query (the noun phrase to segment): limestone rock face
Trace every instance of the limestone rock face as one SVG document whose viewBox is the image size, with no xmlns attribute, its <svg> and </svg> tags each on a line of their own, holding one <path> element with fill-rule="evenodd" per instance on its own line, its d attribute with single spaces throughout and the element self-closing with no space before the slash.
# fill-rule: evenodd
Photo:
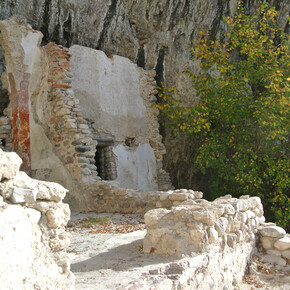
<svg viewBox="0 0 290 290">
<path fill-rule="evenodd" d="M 213 39 L 220 34 L 224 28 L 221 15 L 233 15 L 238 0 L 227 0 L 223 1 L 217 0 L 208 1 L 198 0 L 191 1 L 187 0 L 146 0 L 142 1 L 114 0 L 77 1 L 65 0 L 17 0 L 13 1 L 3 0 L 0 4 L 0 19 L 5 19 L 14 14 L 19 14 L 25 16 L 34 29 L 41 30 L 44 36 L 43 42 L 54 41 L 68 47 L 74 44 L 78 44 L 101 50 L 110 55 L 115 54 L 127 57 L 138 65 L 147 69 L 155 69 L 157 73 L 156 77 L 157 83 L 163 82 L 168 86 L 175 86 L 182 92 L 191 103 L 196 102 L 189 79 L 182 72 L 187 69 L 191 69 L 190 53 L 187 47 L 200 37 L 199 31 L 203 29 L 208 31 Z M 173 181 L 177 187 L 183 187 L 192 188 L 195 182 L 193 178 L 194 173 L 187 161 L 187 152 L 191 147 L 190 143 L 179 140 L 173 140 L 167 135 L 165 142 L 167 149 L 167 157 L 164 163 L 166 169 L 174 177 Z M 271 0 L 280 11 L 278 19 L 280 26 L 287 28 L 287 14 L 289 10 L 289 0 Z M 258 1 L 245 0 L 246 10 L 253 14 Z M 3 69 L 0 55 L 0 74 Z"/>
</svg>

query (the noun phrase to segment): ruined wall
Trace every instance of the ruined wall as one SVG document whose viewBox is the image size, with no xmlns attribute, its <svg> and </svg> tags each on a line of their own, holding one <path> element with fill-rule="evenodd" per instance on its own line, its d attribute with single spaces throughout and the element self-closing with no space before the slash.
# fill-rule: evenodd
<svg viewBox="0 0 290 290">
<path fill-rule="evenodd" d="M 4 141 L 6 150 L 12 150 L 18 153 L 24 161 L 22 167 L 28 174 L 41 179 L 59 182 L 74 192 L 78 191 L 77 186 L 73 181 L 71 175 L 62 158 L 67 156 L 61 155 L 50 139 L 53 137 L 48 130 L 48 125 L 51 119 L 45 120 L 44 115 L 50 113 L 49 100 L 49 84 L 48 80 L 49 70 L 49 59 L 45 51 L 39 47 L 42 36 L 40 32 L 33 30 L 22 17 L 12 17 L 11 19 L 0 22 L 1 35 L 0 40 L 5 52 L 6 68 L 6 72 L 2 74 L 3 83 L 9 94 L 10 100 L 9 106 L 4 111 L 5 115 L 1 119 L 2 123 L 7 123 L 0 128 L 2 128 L 1 139 Z M 84 201 L 80 197 L 78 203 L 83 207 Z"/>
<path fill-rule="evenodd" d="M 156 191 L 144 193 L 143 198 L 135 188 L 145 190 L 166 189 L 171 188 L 169 176 L 162 168 L 162 158 L 165 151 L 158 132 L 157 109 L 150 107 L 155 99 L 154 95 L 155 90 L 153 72 L 146 72 L 123 58 L 114 57 L 121 60 L 116 72 L 112 69 L 107 72 L 114 74 L 119 88 L 123 87 L 123 97 L 127 97 L 125 91 L 128 86 L 135 86 L 138 90 L 128 99 L 144 106 L 143 117 L 136 126 L 128 126 L 136 120 L 121 120 L 98 115 L 98 108 L 104 104 L 111 105 L 113 111 L 119 113 L 117 103 L 122 104 L 124 100 L 115 92 L 115 100 L 112 104 L 101 98 L 95 103 L 89 103 L 94 109 L 92 115 L 84 119 L 81 106 L 82 104 L 85 114 L 89 106 L 86 102 L 82 103 L 76 98 L 72 87 L 71 56 L 68 49 L 52 42 L 43 47 L 39 47 L 42 34 L 32 29 L 20 16 L 15 16 L 7 20 L 0 22 L 2 32 L 0 40 L 5 52 L 6 66 L 7 71 L 1 75 L 10 96 L 10 103 L 5 112 L 5 116 L 1 117 L 2 127 L 2 134 L 6 150 L 9 150 L 9 142 L 13 141 L 12 149 L 16 151 L 25 159 L 25 171 L 33 176 L 44 180 L 55 181 L 67 187 L 70 191 L 66 199 L 74 209 L 81 210 L 115 211 L 130 212 L 135 210 L 143 212 L 156 206 L 160 193 Z M 101 174 L 103 168 L 96 163 L 96 156 L 99 150 L 102 154 L 103 162 L 107 167 L 106 174 L 110 173 L 110 180 L 100 180 L 105 179 Z M 118 79 L 127 70 L 123 62 L 131 64 L 132 76 L 137 72 L 137 79 L 130 79 L 128 85 L 123 78 Z M 97 81 L 97 86 L 106 86 L 101 80 L 94 79 L 92 74 L 84 76 L 87 81 L 92 82 Z M 128 108 L 123 106 L 130 114 L 138 114 L 139 107 L 130 106 L 127 99 Z M 106 142 L 108 136 L 114 137 L 113 142 L 116 146 L 108 150 Z M 113 136 L 122 121 L 126 133 Z M 121 187 L 134 188 L 123 191 L 119 194 L 120 185 L 118 181 L 122 182 Z M 124 172 L 127 171 L 133 173 L 133 183 Z M 142 131 L 144 125 L 145 131 L 139 137 L 137 132 Z M 88 63 L 93 60 L 86 60 L 84 64 Z M 94 120 L 97 124 L 94 128 Z M 82 77 L 81 72 L 78 77 Z M 147 201 L 145 196 L 149 197 Z"/>
<path fill-rule="evenodd" d="M 120 55 L 128 58 L 139 66 L 149 70 L 155 69 L 157 73 L 155 78 L 159 85 L 162 80 L 166 85 L 176 87 L 185 95 L 184 99 L 192 103 L 196 102 L 190 79 L 181 72 L 191 68 L 190 54 L 187 45 L 192 45 L 200 36 L 199 31 L 202 29 L 209 32 L 212 38 L 218 37 L 225 27 L 221 16 L 233 15 L 238 0 L 213 0 L 209 1 L 199 0 L 149 0 L 139 1 L 117 0 L 97 0 L 93 1 L 85 0 L 81 1 L 57 0 L 46 1 L 40 0 L 5 0 L 0 2 L 0 19 L 5 19 L 14 14 L 24 15 L 35 29 L 41 30 L 44 35 L 44 42 L 54 41 L 67 47 L 77 44 L 104 51 L 108 55 Z M 192 142 L 182 135 L 179 139 L 172 139 L 169 134 L 164 137 L 167 150 L 167 154 L 164 162 L 166 170 L 170 172 L 174 185 L 178 188 L 195 188 L 196 181 L 194 172 L 188 161 L 191 152 Z M 279 25 L 289 31 L 287 16 L 289 12 L 289 0 L 269 0 L 280 11 L 278 19 Z M 246 11 L 253 13 L 259 1 L 245 0 Z"/>
<path fill-rule="evenodd" d="M 277 226 L 273 223 L 268 223 L 268 226 L 261 227 L 258 233 L 259 242 L 258 244 L 259 250 L 265 254 L 262 258 L 262 261 L 267 263 L 276 264 L 280 266 L 286 266 L 288 261 L 290 260 L 290 233 L 286 234 L 285 230 Z"/>
<path fill-rule="evenodd" d="M 65 251 L 70 242 L 70 234 L 66 232 L 64 228 L 68 221 L 70 216 L 70 211 L 68 205 L 61 202 L 68 191 L 58 184 L 34 180 L 30 178 L 23 172 L 19 171 L 22 160 L 14 153 L 5 153 L 0 148 L 0 254 L 1 258 L 0 263 L 0 282 L 1 288 L 6 289 L 74 289 L 74 276 L 70 270 L 70 265 L 69 258 Z"/>
<path fill-rule="evenodd" d="M 105 143 L 111 141 L 111 149 L 115 159 L 111 158 L 108 162 L 115 163 L 117 180 L 122 187 L 146 191 L 162 189 L 167 189 L 171 186 L 168 178 L 167 184 L 158 177 L 162 174 L 162 161 L 165 150 L 159 131 L 159 125 L 157 120 L 158 110 L 152 106 L 156 100 L 155 96 L 156 88 L 153 71 L 146 71 L 138 67 L 128 59 L 119 56 L 107 57 L 103 52 L 75 45 L 70 48 L 73 77 L 72 86 L 76 95 L 80 101 L 83 114 L 90 122 L 94 137 L 99 144 L 105 147 Z"/>
<path fill-rule="evenodd" d="M 266 223 L 263 214 L 263 208 L 260 198 L 256 197 L 242 196 L 238 199 L 228 195 L 209 202 L 203 199 L 188 200 L 168 210 L 163 208 L 151 210 L 145 214 L 145 221 L 147 232 L 143 242 L 143 251 L 156 255 L 183 257 L 180 261 L 170 264 L 170 267 L 157 269 L 150 273 L 169 282 L 172 288 L 183 289 L 228 289 L 238 289 L 249 262 L 252 256 L 258 253 L 258 248 L 262 253 L 261 260 L 287 268 L 290 244 L 290 239 L 285 230 L 271 223 Z"/>
</svg>

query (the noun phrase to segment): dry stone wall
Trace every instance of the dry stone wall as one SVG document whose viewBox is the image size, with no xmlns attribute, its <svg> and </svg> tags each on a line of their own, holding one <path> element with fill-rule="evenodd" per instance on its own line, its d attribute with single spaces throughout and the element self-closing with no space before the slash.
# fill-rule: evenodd
<svg viewBox="0 0 290 290">
<path fill-rule="evenodd" d="M 218 245 L 222 251 L 227 246 L 233 248 L 239 243 L 255 241 L 255 236 L 261 223 L 265 221 L 263 214 L 263 209 L 260 198 L 256 197 L 243 196 L 238 199 L 227 196 L 216 199 L 212 202 L 201 199 L 186 201 L 170 210 L 162 209 L 152 210 L 145 214 L 145 221 L 147 229 L 147 234 L 144 240 L 144 252 L 150 252 L 153 248 L 156 253 L 168 255 L 175 255 L 179 256 L 193 252 L 199 252 L 206 251 L 211 245 Z"/>
<path fill-rule="evenodd" d="M 265 254 L 262 258 L 262 262 L 267 262 L 272 264 L 276 264 L 280 266 L 285 266 L 290 259 L 290 235 L 285 232 L 285 230 L 279 227 L 272 223 L 269 223 L 259 229 L 259 247 L 261 252 Z"/>
<path fill-rule="evenodd" d="M 74 289 L 74 276 L 70 270 L 70 265 L 69 258 L 65 251 L 70 242 L 70 234 L 65 231 L 65 226 L 70 218 L 70 210 L 67 204 L 64 204 L 62 201 L 68 191 L 60 185 L 55 183 L 40 181 L 29 178 L 24 172 L 18 171 L 22 162 L 16 153 L 6 153 L 0 149 L 0 254 L 1 258 L 0 263 L 0 284 L 2 289 Z"/>
<path fill-rule="evenodd" d="M 149 273 L 168 283 L 172 289 L 226 289 L 238 289 L 251 258 L 255 254 L 261 255 L 261 261 L 285 267 L 289 264 L 289 256 L 290 242 L 289 235 L 281 228 L 272 223 L 266 223 L 263 214 L 263 208 L 260 198 L 256 197 L 242 196 L 238 199 L 228 195 L 210 202 L 203 199 L 187 200 L 169 210 L 164 208 L 150 210 L 145 215 L 145 221 L 147 232 L 143 242 L 143 252 L 155 255 L 178 257 L 182 259 L 164 268 L 158 268 Z M 176 193 L 170 193 L 169 198 Z M 179 192 L 180 200 L 183 195 Z"/>
</svg>

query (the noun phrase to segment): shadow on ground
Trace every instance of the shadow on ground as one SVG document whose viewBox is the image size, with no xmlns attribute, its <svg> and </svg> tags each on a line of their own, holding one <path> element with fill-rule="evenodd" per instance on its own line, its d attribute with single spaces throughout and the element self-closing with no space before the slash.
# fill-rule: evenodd
<svg viewBox="0 0 290 290">
<path fill-rule="evenodd" d="M 159 257 L 153 256 L 149 254 L 143 254 L 142 249 L 143 238 L 134 241 L 130 243 L 120 245 L 109 249 L 105 252 L 102 252 L 86 260 L 79 262 L 71 264 L 71 270 L 74 272 L 87 272 L 99 270 L 110 269 L 116 271 L 125 271 L 134 268 L 144 267 L 144 266 L 157 264 L 164 263 L 168 263 L 174 261 L 174 258 Z"/>
</svg>

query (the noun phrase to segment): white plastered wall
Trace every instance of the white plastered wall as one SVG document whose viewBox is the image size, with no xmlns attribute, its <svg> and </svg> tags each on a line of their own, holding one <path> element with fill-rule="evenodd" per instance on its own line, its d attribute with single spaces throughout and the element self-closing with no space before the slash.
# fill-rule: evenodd
<svg viewBox="0 0 290 290">
<path fill-rule="evenodd" d="M 120 56 L 115 56 L 108 58 L 103 52 L 75 45 L 70 48 L 72 71 L 74 75 L 72 84 L 75 95 L 80 101 L 80 103 L 84 117 L 92 121 L 94 130 L 101 134 L 112 137 L 114 141 L 114 146 L 113 151 L 116 156 L 117 166 L 117 180 L 122 187 L 136 189 L 143 191 L 158 190 L 156 163 L 154 152 L 148 141 L 149 124 L 146 121 L 146 107 L 143 100 L 141 92 L 140 79 L 142 71 L 128 59 Z M 125 141 L 127 137 L 135 138 L 136 142 L 135 146 L 131 147 L 126 146 Z"/>
</svg>

